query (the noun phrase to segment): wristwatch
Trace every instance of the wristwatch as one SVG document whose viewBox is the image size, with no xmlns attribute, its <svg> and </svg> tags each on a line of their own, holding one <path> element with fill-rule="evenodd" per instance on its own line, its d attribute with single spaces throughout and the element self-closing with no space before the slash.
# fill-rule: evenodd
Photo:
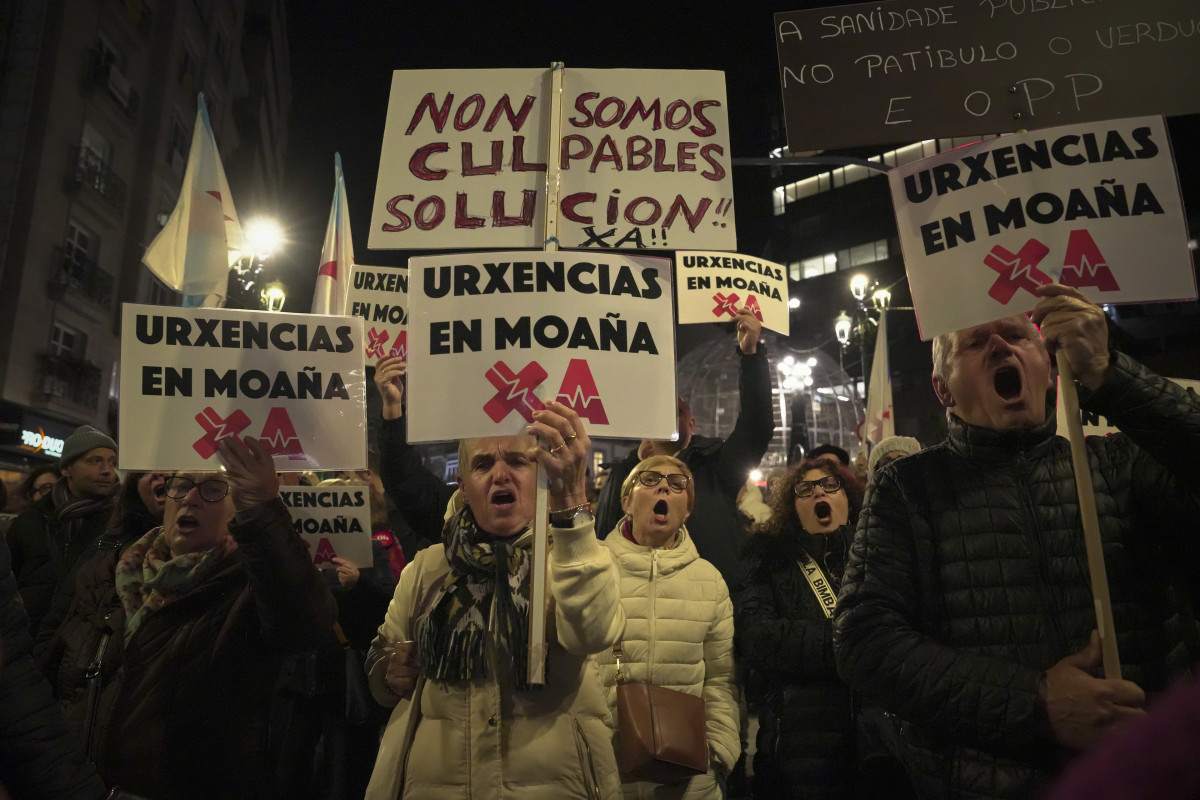
<svg viewBox="0 0 1200 800">
<path fill-rule="evenodd" d="M 594 518 L 592 513 L 589 508 L 585 507 L 572 510 L 568 509 L 562 516 L 553 514 L 550 515 L 550 520 L 552 527 L 563 529 L 573 528 L 581 524 L 585 521 L 589 521 Z"/>
</svg>

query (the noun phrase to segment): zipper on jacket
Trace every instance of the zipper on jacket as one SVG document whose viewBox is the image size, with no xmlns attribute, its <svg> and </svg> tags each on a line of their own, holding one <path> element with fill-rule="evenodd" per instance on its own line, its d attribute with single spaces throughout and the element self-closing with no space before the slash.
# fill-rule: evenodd
<svg viewBox="0 0 1200 800">
<path fill-rule="evenodd" d="M 590 748 L 578 719 L 571 718 L 575 729 L 577 747 L 584 784 L 589 800 L 601 800 L 601 794 L 598 779 L 596 775 L 594 762 Z"/>
<path fill-rule="evenodd" d="M 655 548 L 651 550 L 650 591 L 648 617 L 647 665 L 647 682 L 653 684 L 654 677 L 657 608 L 658 550 Z"/>
<path fill-rule="evenodd" d="M 1054 634 L 1058 639 L 1063 652 L 1067 652 L 1069 645 L 1062 626 L 1056 597 L 1048 566 L 1043 532 L 1036 514 L 1036 508 L 1026 479 L 1031 473 L 1031 466 L 1023 453 L 1019 453 L 1017 459 L 1017 483 L 1019 487 L 1023 509 L 1030 524 L 1031 540 L 1035 550 L 1036 575 L 1038 583 L 1037 590 L 1038 597 L 1044 598 L 1048 615 Z"/>
</svg>

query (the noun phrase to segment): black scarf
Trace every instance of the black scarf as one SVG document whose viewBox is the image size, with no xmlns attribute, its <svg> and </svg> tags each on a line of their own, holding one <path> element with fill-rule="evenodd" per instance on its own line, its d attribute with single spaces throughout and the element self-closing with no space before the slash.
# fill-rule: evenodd
<svg viewBox="0 0 1200 800">
<path fill-rule="evenodd" d="M 528 689 L 527 677 L 531 542 L 515 543 L 521 534 L 506 538 L 493 537 L 480 530 L 468 508 L 464 508 L 445 522 L 442 539 L 452 575 L 433 604 L 432 611 L 419 623 L 417 632 L 418 658 L 421 673 L 433 680 L 469 680 L 490 675 L 485 643 L 490 619 L 494 616 L 495 624 L 491 631 L 497 646 L 497 658 L 510 658 L 512 673 L 518 689 Z"/>
<path fill-rule="evenodd" d="M 51 493 L 54 511 L 54 518 L 60 534 L 59 544 L 64 556 L 71 551 L 72 543 L 82 526 L 85 519 L 99 513 L 110 514 L 115 503 L 116 495 L 115 491 L 101 497 L 86 496 L 78 498 L 73 497 L 67 488 L 65 480 L 61 480 L 53 486 Z"/>
</svg>

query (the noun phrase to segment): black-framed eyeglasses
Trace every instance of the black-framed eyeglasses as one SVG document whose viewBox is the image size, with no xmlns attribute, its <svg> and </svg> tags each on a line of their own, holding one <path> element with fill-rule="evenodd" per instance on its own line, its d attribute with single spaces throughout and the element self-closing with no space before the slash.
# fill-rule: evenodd
<svg viewBox="0 0 1200 800">
<path fill-rule="evenodd" d="M 31 495 L 36 498 L 44 497 L 47 493 L 51 492 L 56 482 L 47 482 L 32 488 Z"/>
<path fill-rule="evenodd" d="M 638 474 L 637 481 L 647 487 L 656 487 L 665 477 L 671 490 L 677 492 L 681 492 L 685 491 L 690 481 L 688 476 L 676 473 L 676 474 L 665 475 L 659 472 L 652 470 L 644 470 Z"/>
<path fill-rule="evenodd" d="M 185 477 L 177 476 L 170 476 L 164 482 L 166 496 L 172 499 L 181 500 L 194 488 L 198 487 L 200 497 L 203 501 L 211 503 L 219 502 L 227 496 L 230 490 L 229 483 L 222 479 L 212 478 L 197 482 Z"/>
<path fill-rule="evenodd" d="M 827 494 L 831 494 L 840 490 L 842 486 L 842 480 L 835 476 L 827 476 L 816 481 L 800 481 L 795 484 L 794 491 L 796 497 L 801 498 L 810 497 L 818 486 Z"/>
</svg>

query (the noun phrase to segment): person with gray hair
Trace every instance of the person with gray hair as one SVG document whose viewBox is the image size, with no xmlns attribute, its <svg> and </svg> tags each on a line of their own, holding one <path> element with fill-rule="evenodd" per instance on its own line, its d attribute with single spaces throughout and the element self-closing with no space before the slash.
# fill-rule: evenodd
<svg viewBox="0 0 1200 800">
<path fill-rule="evenodd" d="M 878 472 L 855 535 L 835 614 L 834 641 L 838 671 L 854 687 L 903 719 L 898 744 L 919 796 L 937 798 L 1010 798 L 1031 796 L 1047 785 L 1073 755 L 1096 745 L 1126 721 L 1142 716 L 1146 693 L 1160 691 L 1200 655 L 1200 641 L 1191 609 L 1174 587 L 1172 552 L 1184 546 L 1200 509 L 1200 399 L 1109 347 L 1105 314 L 1073 287 L 1041 286 L 1031 320 L 1017 315 L 941 336 L 934 344 L 933 388 L 949 413 L 949 439 Z M 1056 435 L 1050 354 L 1067 359 L 1077 379 L 1082 408 L 1103 414 L 1124 433 L 1085 440 L 1096 492 L 1123 679 L 1095 677 L 1102 658 L 1068 441 Z"/>
<path fill-rule="evenodd" d="M 885 438 L 872 448 L 868 463 L 868 478 L 873 479 L 877 470 L 896 460 L 921 451 L 921 445 L 915 438 L 903 436 L 892 436 Z"/>
</svg>

